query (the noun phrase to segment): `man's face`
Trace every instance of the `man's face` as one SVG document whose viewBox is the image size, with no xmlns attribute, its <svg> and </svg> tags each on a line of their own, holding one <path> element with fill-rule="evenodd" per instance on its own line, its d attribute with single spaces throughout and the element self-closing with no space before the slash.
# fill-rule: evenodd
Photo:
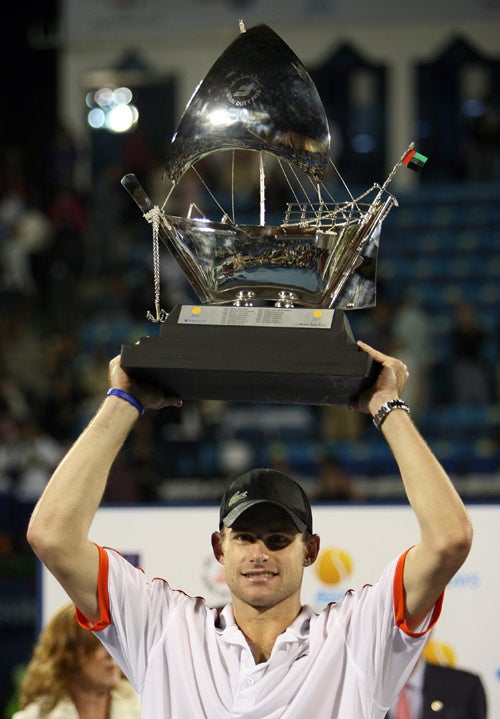
<svg viewBox="0 0 500 719">
<path fill-rule="evenodd" d="M 300 592 L 304 566 L 313 563 L 317 553 L 317 537 L 313 537 L 306 544 L 288 514 L 280 508 L 269 504 L 259 504 L 249 509 L 241 515 L 231 528 L 225 528 L 219 542 L 215 534 L 214 548 L 217 558 L 225 566 L 225 578 L 233 598 L 256 608 L 269 608 L 289 600 L 300 602 Z"/>
</svg>

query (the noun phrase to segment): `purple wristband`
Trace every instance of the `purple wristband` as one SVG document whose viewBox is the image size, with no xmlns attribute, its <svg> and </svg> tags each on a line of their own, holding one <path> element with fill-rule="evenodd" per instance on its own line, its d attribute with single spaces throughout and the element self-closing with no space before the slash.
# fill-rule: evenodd
<svg viewBox="0 0 500 719">
<path fill-rule="evenodd" d="M 112 388 L 108 390 L 107 395 L 108 396 L 114 395 L 122 399 L 130 404 L 136 408 L 141 417 L 144 413 L 144 408 L 142 404 L 133 396 L 124 390 L 116 388 Z"/>
</svg>

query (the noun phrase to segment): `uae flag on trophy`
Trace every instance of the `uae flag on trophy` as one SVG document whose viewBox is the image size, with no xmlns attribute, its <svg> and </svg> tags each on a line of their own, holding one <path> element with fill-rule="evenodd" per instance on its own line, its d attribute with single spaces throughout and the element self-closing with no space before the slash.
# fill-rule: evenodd
<svg viewBox="0 0 500 719">
<path fill-rule="evenodd" d="M 417 172 L 420 172 L 428 159 L 427 157 L 419 153 L 415 149 L 411 149 L 402 157 L 402 163 L 408 167 L 408 168 Z"/>
</svg>

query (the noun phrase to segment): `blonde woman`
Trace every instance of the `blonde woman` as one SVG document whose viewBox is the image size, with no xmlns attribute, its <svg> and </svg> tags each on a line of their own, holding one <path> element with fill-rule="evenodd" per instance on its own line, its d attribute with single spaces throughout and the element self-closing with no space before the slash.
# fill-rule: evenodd
<svg viewBox="0 0 500 719">
<path fill-rule="evenodd" d="M 95 636 L 90 632 L 83 630 L 76 622 L 74 605 L 70 604 L 59 610 L 43 630 L 24 675 L 20 690 L 20 710 L 13 715 L 12 719 L 140 719 L 141 711 L 139 698 L 114 661 Z"/>
</svg>

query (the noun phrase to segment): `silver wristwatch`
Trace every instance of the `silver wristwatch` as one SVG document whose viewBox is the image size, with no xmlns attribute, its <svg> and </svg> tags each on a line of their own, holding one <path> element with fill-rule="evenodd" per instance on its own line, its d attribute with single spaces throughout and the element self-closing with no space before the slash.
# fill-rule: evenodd
<svg viewBox="0 0 500 719">
<path fill-rule="evenodd" d="M 373 422 L 376 428 L 380 430 L 381 426 L 383 422 L 391 411 L 395 409 L 402 409 L 410 414 L 410 409 L 406 402 L 400 399 L 395 399 L 387 402 L 381 406 L 373 417 Z"/>
</svg>

